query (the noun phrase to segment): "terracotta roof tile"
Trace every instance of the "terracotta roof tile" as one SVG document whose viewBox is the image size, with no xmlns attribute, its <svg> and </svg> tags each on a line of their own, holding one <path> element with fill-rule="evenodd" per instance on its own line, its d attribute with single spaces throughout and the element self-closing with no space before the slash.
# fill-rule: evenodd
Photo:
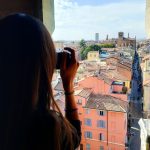
<svg viewBox="0 0 150 150">
<path fill-rule="evenodd" d="M 104 103 L 104 108 L 105 106 L 106 110 L 111 111 L 118 111 L 123 112 L 121 111 L 125 112 L 125 110 L 119 105 L 114 104 L 110 103 Z"/>
<path fill-rule="evenodd" d="M 90 88 L 85 88 L 77 95 L 85 98 L 88 98 L 91 94 L 92 93 L 92 89 Z"/>
<path fill-rule="evenodd" d="M 59 91 L 64 91 L 63 86 L 61 81 L 57 83 L 57 84 L 54 88 L 54 90 Z"/>
<path fill-rule="evenodd" d="M 118 72 L 119 71 L 113 70 L 103 70 L 102 72 L 101 70 L 100 77 L 100 78 L 106 80 L 106 83 L 110 84 L 115 80 L 119 80 L 126 81 L 129 79 Z"/>
<path fill-rule="evenodd" d="M 113 81 L 113 79 L 112 79 L 105 74 L 104 73 L 100 73 L 99 77 L 97 78 L 104 80 L 107 84 L 111 85 Z"/>
<path fill-rule="evenodd" d="M 147 59 L 150 59 L 150 54 L 146 55 L 143 59 L 143 61 Z"/>
<path fill-rule="evenodd" d="M 150 86 L 150 80 L 145 80 L 147 81 L 144 81 L 143 85 L 146 86 Z"/>
<path fill-rule="evenodd" d="M 127 112 L 128 107 L 128 103 L 117 98 L 107 95 L 101 95 L 97 94 L 97 95 L 92 94 L 89 98 L 86 104 L 85 108 L 97 109 L 102 110 L 112 111 L 123 112 Z"/>
</svg>

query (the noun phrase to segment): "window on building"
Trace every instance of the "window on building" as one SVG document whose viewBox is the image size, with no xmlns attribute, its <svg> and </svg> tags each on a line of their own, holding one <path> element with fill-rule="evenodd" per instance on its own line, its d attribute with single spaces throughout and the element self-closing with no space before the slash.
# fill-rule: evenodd
<svg viewBox="0 0 150 150">
<path fill-rule="evenodd" d="M 91 119 L 87 119 L 86 117 L 85 121 L 85 125 L 90 126 L 92 126 L 92 123 Z"/>
<path fill-rule="evenodd" d="M 100 146 L 100 150 L 104 150 L 104 146 Z"/>
<path fill-rule="evenodd" d="M 88 114 L 90 113 L 90 109 L 85 109 L 87 115 Z"/>
<path fill-rule="evenodd" d="M 90 144 L 86 144 L 86 150 L 91 150 L 91 148 Z"/>
<path fill-rule="evenodd" d="M 85 138 L 92 138 L 92 132 L 88 131 L 86 131 L 85 134 Z"/>
<path fill-rule="evenodd" d="M 105 128 L 106 127 L 105 123 L 106 122 L 102 120 L 98 120 L 97 123 L 97 127 L 101 128 Z"/>
<path fill-rule="evenodd" d="M 105 115 L 105 111 L 98 111 L 98 115 L 103 116 Z"/>
<path fill-rule="evenodd" d="M 78 99 L 78 104 L 82 104 L 82 100 L 80 99 Z"/>
<path fill-rule="evenodd" d="M 101 133 L 99 135 L 99 140 L 104 141 L 104 135 L 105 134 Z"/>
</svg>

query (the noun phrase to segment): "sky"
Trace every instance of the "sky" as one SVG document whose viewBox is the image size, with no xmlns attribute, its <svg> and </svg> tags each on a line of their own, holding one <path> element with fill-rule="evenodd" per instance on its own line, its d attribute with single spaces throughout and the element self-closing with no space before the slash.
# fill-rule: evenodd
<svg viewBox="0 0 150 150">
<path fill-rule="evenodd" d="M 118 36 L 118 32 L 123 31 L 126 37 L 130 32 L 130 37 L 137 37 L 137 39 L 142 39 L 146 37 L 145 34 L 145 14 L 146 0 L 54 0 L 55 2 L 55 30 L 52 36 L 54 40 L 79 40 L 83 39 L 88 40 L 94 40 L 95 38 L 95 33 L 99 33 L 100 39 L 105 41 L 107 33 L 109 36 L 109 38 L 115 38 Z"/>
</svg>

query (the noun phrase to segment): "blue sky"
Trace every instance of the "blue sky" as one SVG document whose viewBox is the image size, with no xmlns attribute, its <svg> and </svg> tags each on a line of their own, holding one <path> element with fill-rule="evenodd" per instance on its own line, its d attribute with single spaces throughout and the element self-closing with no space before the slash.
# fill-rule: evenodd
<svg viewBox="0 0 150 150">
<path fill-rule="evenodd" d="M 127 0 L 73 0 L 75 1 L 80 5 L 103 5 L 107 4 L 105 5 L 112 3 L 117 3 L 124 2 L 128 2 L 132 1 L 137 2 L 138 1 L 139 2 L 143 0 L 129 0 L 131 1 Z"/>
<path fill-rule="evenodd" d="M 109 35 L 109 38 L 116 38 L 119 31 L 123 31 L 126 37 L 129 32 L 131 37 L 135 37 L 136 35 L 138 39 L 145 38 L 145 1 L 147 0 L 55 0 L 55 30 L 53 34 L 53 39 L 56 40 L 81 40 L 82 38 L 88 40 L 94 40 L 95 34 L 97 31 L 100 35 L 100 39 L 105 39 L 107 34 Z"/>
</svg>

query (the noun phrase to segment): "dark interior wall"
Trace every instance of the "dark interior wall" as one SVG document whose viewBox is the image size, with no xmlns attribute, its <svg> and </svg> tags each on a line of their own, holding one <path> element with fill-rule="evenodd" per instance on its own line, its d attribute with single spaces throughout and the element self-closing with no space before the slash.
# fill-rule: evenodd
<svg viewBox="0 0 150 150">
<path fill-rule="evenodd" d="M 20 12 L 29 14 L 34 16 L 42 20 L 43 20 L 42 5 L 42 0 L 0 0 L 0 17 L 2 17 L 12 13 L 15 13 Z"/>
</svg>

